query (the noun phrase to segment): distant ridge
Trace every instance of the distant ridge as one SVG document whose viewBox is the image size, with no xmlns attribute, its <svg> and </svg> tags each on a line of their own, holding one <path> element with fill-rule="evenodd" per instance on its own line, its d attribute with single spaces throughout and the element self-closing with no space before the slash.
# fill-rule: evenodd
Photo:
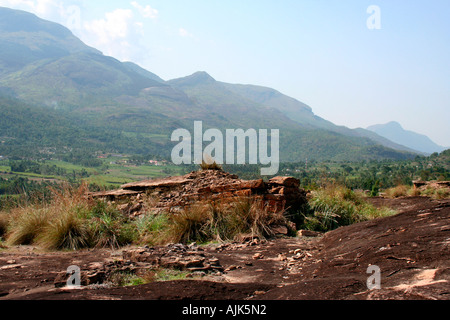
<svg viewBox="0 0 450 320">
<path fill-rule="evenodd" d="M 371 126 L 366 129 L 372 131 L 379 135 L 384 137 L 396 143 L 400 144 L 417 151 L 429 154 L 436 152 L 443 152 L 446 148 L 435 143 L 430 138 L 426 136 L 412 131 L 406 130 L 402 127 L 400 123 L 393 121 L 386 124 L 380 124 Z"/>
</svg>

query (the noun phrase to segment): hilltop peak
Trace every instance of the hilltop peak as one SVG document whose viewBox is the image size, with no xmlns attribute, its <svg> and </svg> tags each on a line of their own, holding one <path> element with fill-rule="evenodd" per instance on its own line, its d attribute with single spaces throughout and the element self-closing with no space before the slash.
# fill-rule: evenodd
<svg viewBox="0 0 450 320">
<path fill-rule="evenodd" d="M 445 148 L 436 144 L 428 137 L 424 135 L 411 131 L 404 129 L 401 124 L 395 121 L 390 122 L 385 124 L 374 125 L 367 128 L 367 130 L 374 132 L 381 136 L 390 140 L 398 144 L 403 145 L 411 149 L 419 151 L 425 153 L 430 154 L 434 152 L 442 152 Z"/>
<path fill-rule="evenodd" d="M 215 79 L 206 72 L 204 71 L 199 71 L 188 77 L 192 77 L 190 78 L 206 81 L 216 81 Z"/>
<path fill-rule="evenodd" d="M 206 72 L 204 71 L 199 71 L 189 76 L 181 78 L 171 80 L 168 82 L 177 86 L 193 86 L 203 84 L 216 83 L 216 80 Z"/>
<path fill-rule="evenodd" d="M 402 125 L 399 122 L 393 121 L 390 122 L 385 125 L 385 126 L 393 128 L 403 129 Z"/>
</svg>

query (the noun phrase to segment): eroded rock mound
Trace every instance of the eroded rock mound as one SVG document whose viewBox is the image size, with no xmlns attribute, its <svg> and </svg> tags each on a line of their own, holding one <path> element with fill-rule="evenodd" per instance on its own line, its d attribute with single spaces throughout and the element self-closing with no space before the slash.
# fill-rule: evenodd
<svg viewBox="0 0 450 320">
<path fill-rule="evenodd" d="M 204 170 L 190 173 L 183 176 L 137 182 L 123 185 L 121 189 L 105 192 L 91 193 L 90 196 L 94 198 L 102 198 L 112 201 L 128 200 L 121 209 L 131 215 L 137 216 L 145 213 L 144 196 L 154 198 L 153 209 L 170 211 L 175 211 L 200 201 L 240 198 L 244 197 L 262 201 L 269 212 L 276 213 L 298 209 L 307 202 L 306 191 L 299 189 L 300 181 L 291 177 L 276 177 L 266 182 L 262 180 L 241 180 L 236 176 L 220 170 Z"/>
</svg>

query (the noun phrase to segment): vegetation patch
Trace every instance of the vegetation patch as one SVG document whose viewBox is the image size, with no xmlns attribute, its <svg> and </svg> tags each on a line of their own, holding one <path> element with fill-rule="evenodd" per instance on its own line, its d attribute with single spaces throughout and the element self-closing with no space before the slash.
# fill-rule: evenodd
<svg viewBox="0 0 450 320">
<path fill-rule="evenodd" d="M 330 185 L 322 189 L 313 191 L 309 201 L 309 205 L 301 214 L 303 218 L 302 228 L 315 231 L 325 232 L 356 223 L 373 219 L 378 218 L 395 215 L 396 211 L 386 208 L 377 208 L 370 204 L 365 200 L 365 196 L 361 193 L 353 191 L 345 187 L 337 185 Z"/>
<path fill-rule="evenodd" d="M 118 287 L 136 286 L 155 282 L 159 282 L 180 280 L 184 280 L 188 278 L 188 277 L 192 277 L 192 273 L 184 271 L 177 270 L 164 268 L 159 268 L 155 269 L 150 269 L 143 272 L 136 273 L 132 272 L 120 271 L 113 272 L 109 277 L 109 282 L 111 282 L 113 286 Z"/>
<path fill-rule="evenodd" d="M 10 214 L 11 218 L 7 226 L 6 239 L 8 244 L 15 245 L 35 244 L 50 250 L 62 250 L 66 249 L 75 250 L 96 247 L 107 247 L 116 248 L 133 242 L 135 234 L 134 228 L 130 227 L 130 221 L 111 205 L 104 202 L 88 200 L 85 196 L 87 189 L 86 184 L 76 189 L 68 187 L 61 191 L 53 190 L 53 199 L 48 203 L 31 203 L 11 210 Z"/>
<path fill-rule="evenodd" d="M 426 186 L 425 188 L 417 188 L 413 186 L 400 185 L 395 187 L 387 189 L 385 192 L 385 196 L 392 199 L 403 197 L 412 196 L 422 196 L 429 197 L 436 200 L 444 199 L 448 199 L 450 196 L 450 188 L 446 187 L 438 188 L 430 186 Z"/>
</svg>

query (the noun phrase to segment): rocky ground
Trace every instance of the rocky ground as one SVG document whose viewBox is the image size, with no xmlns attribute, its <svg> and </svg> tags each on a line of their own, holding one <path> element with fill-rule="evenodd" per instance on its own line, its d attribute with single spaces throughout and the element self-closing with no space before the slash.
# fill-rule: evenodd
<svg viewBox="0 0 450 320">
<path fill-rule="evenodd" d="M 412 300 L 450 300 L 450 200 L 433 200 L 421 197 L 395 199 L 375 198 L 371 200 L 375 205 L 392 207 L 400 211 L 399 215 L 345 227 L 317 237 L 279 238 L 267 241 L 249 237 L 235 243 L 195 246 L 172 245 L 158 248 L 142 248 L 130 247 L 115 251 L 100 249 L 71 252 L 42 252 L 33 247 L 14 247 L 0 251 L 0 300 L 178 300 L 182 299 L 203 300 L 373 300 L 383 299 Z M 118 271 L 143 275 L 156 268 L 183 270 L 188 275 L 184 280 L 158 281 L 136 286 L 116 287 L 110 285 L 111 274 Z M 72 265 L 80 266 L 82 283 L 81 289 L 68 290 L 65 286 L 67 278 L 66 269 Z M 378 266 L 381 274 L 381 290 L 367 290 L 367 279 L 372 275 L 366 271 L 372 265 Z"/>
</svg>

